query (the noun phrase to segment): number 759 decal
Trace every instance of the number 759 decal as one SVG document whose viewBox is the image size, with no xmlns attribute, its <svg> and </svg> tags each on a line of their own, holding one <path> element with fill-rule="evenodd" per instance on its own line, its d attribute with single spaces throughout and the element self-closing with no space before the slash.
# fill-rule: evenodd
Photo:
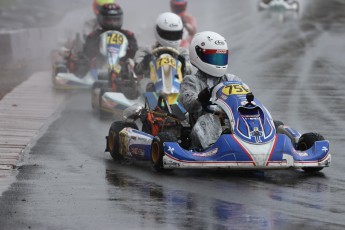
<svg viewBox="0 0 345 230">
<path fill-rule="evenodd" d="M 226 86 L 222 89 L 222 93 L 228 96 L 229 95 L 233 94 L 238 95 L 246 94 L 250 92 L 249 88 L 246 87 L 246 86 L 239 84 L 231 84 Z"/>
</svg>

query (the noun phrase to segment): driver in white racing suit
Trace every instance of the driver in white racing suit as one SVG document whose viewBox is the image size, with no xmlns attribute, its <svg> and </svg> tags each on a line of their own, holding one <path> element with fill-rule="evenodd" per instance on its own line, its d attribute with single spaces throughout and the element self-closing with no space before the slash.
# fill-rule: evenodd
<svg viewBox="0 0 345 230">
<path fill-rule="evenodd" d="M 159 15 L 156 21 L 155 31 L 156 43 L 152 48 L 153 49 L 160 47 L 170 47 L 178 50 L 180 54 L 179 57 L 180 60 L 184 66 L 184 73 L 191 73 L 191 65 L 190 65 L 188 52 L 185 48 L 179 47 L 182 39 L 183 31 L 183 23 L 180 17 L 175 14 L 170 12 L 166 12 Z M 134 58 L 135 64 L 135 71 L 137 75 L 142 75 L 145 77 L 149 77 L 149 63 L 152 59 L 152 55 L 150 49 L 144 47 L 140 47 L 136 53 Z"/>
<path fill-rule="evenodd" d="M 206 148 L 218 138 L 221 133 L 219 118 L 218 120 L 211 114 L 207 113 L 204 110 L 202 105 L 208 104 L 211 96 L 211 88 L 216 85 L 224 81 L 243 81 L 238 77 L 231 74 L 226 74 L 228 66 L 228 48 L 227 43 L 224 37 L 214 32 L 208 31 L 204 31 L 196 34 L 193 38 L 189 47 L 190 61 L 198 70 L 196 74 L 185 76 L 181 84 L 179 101 L 189 113 L 191 124 L 193 127 L 191 134 L 192 146 L 196 148 Z M 202 115 L 204 119 L 200 119 Z"/>
</svg>

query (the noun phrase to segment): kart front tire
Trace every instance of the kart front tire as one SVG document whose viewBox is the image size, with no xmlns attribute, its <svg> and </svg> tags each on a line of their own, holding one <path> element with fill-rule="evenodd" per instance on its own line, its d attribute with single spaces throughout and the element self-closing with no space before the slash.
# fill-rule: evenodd
<svg viewBox="0 0 345 230">
<path fill-rule="evenodd" d="M 325 140 L 323 136 L 321 134 L 315 133 L 304 133 L 299 139 L 299 140 L 297 144 L 297 149 L 301 151 L 304 151 L 311 148 L 314 144 L 316 141 Z M 303 167 L 305 168 L 301 168 L 306 172 L 317 172 L 322 170 L 324 168 L 322 167 Z"/>
<path fill-rule="evenodd" d="M 102 96 L 107 92 L 109 92 L 109 90 L 107 86 L 102 86 L 100 90 L 99 99 L 99 113 L 100 119 L 106 119 L 111 118 L 113 114 L 109 112 L 103 110 L 102 107 L 103 107 L 102 104 L 103 104 L 102 101 Z"/>
<path fill-rule="evenodd" d="M 99 103 L 99 97 L 101 93 L 101 88 L 103 88 L 107 86 L 108 84 L 108 82 L 106 82 L 98 80 L 99 81 L 95 81 L 92 86 L 92 94 L 91 105 L 95 112 L 97 110 L 99 105 L 97 106 L 96 106 L 95 101 L 97 101 L 96 103 Z M 97 96 L 96 90 L 97 91 L 99 91 Z"/>
<path fill-rule="evenodd" d="M 107 148 L 109 151 L 112 158 L 116 161 L 119 161 L 124 158 L 123 157 L 120 152 L 120 140 L 119 135 L 120 131 L 127 127 L 130 127 L 134 129 L 138 129 L 138 128 L 135 123 L 128 123 L 121 121 L 116 121 L 114 122 L 113 122 L 109 130 L 108 137 L 107 146 L 108 144 Z"/>
<path fill-rule="evenodd" d="M 163 133 L 158 133 L 154 138 L 151 145 L 151 159 L 152 167 L 156 172 L 160 172 L 164 170 L 163 165 L 164 148 L 163 145 L 164 142 L 177 142 L 177 138 L 173 135 L 171 133 L 165 132 L 161 132 Z"/>
</svg>

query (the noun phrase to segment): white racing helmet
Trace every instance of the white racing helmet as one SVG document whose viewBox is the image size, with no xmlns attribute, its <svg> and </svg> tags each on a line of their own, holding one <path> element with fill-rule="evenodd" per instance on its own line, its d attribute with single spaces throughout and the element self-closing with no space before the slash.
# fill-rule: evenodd
<svg viewBox="0 0 345 230">
<path fill-rule="evenodd" d="M 167 12 L 159 15 L 156 22 L 155 35 L 158 42 L 161 46 L 165 46 L 174 48 L 178 48 L 181 42 L 183 33 L 183 24 L 181 18 L 177 15 L 173 13 L 169 12 Z"/>
<path fill-rule="evenodd" d="M 216 77 L 222 77 L 226 72 L 228 65 L 228 48 L 227 43 L 225 38 L 217 33 L 209 31 L 206 31 L 195 34 L 189 47 L 190 59 L 191 64 L 207 74 Z"/>
</svg>

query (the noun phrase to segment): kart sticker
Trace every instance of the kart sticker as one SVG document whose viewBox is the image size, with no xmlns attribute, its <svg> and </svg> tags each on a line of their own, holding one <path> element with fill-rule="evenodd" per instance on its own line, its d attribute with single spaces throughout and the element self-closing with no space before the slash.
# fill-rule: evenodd
<svg viewBox="0 0 345 230">
<path fill-rule="evenodd" d="M 218 150 L 218 148 L 214 148 L 216 149 L 213 149 L 210 151 L 202 153 L 193 153 L 193 156 L 204 157 L 209 157 L 214 155 L 217 154 Z"/>
<path fill-rule="evenodd" d="M 295 153 L 300 156 L 303 157 L 307 157 L 308 155 L 308 153 L 306 152 L 302 152 L 296 151 Z"/>
<path fill-rule="evenodd" d="M 123 155 L 127 155 L 127 152 L 126 154 L 129 145 L 129 141 L 130 141 L 127 135 L 126 136 L 127 132 L 127 129 L 125 129 L 119 132 L 120 151 L 120 154 Z"/>
<path fill-rule="evenodd" d="M 107 44 L 110 45 L 108 44 L 113 45 L 122 45 L 124 41 L 124 39 L 122 35 L 121 34 L 113 33 L 114 34 L 109 34 L 107 38 Z"/>
<path fill-rule="evenodd" d="M 161 57 L 163 58 L 159 58 L 156 62 L 156 63 L 157 68 L 161 68 L 160 67 L 167 64 L 171 66 L 176 69 L 177 67 L 176 60 L 174 58 L 170 57 Z"/>
<path fill-rule="evenodd" d="M 176 167 L 180 167 L 180 163 L 174 162 L 168 162 L 164 161 L 163 164 L 168 167 L 171 166 Z"/>
<path fill-rule="evenodd" d="M 110 69 L 115 71 L 116 73 L 120 73 L 122 68 L 119 64 L 115 63 L 117 64 L 111 65 L 109 65 L 108 68 L 110 68 Z"/>
<path fill-rule="evenodd" d="M 120 47 L 119 49 L 120 46 L 109 45 L 107 48 L 108 53 L 113 54 L 118 54 L 120 51 Z"/>
<path fill-rule="evenodd" d="M 169 151 L 172 156 L 173 154 L 175 149 L 170 146 L 168 148 L 168 153 Z"/>
<path fill-rule="evenodd" d="M 244 95 L 250 92 L 249 88 L 246 87 L 246 86 L 239 84 L 229 84 L 231 85 L 227 85 L 222 89 L 222 93 L 226 95 Z"/>
<path fill-rule="evenodd" d="M 261 138 L 263 135 L 263 133 L 264 132 L 260 131 L 258 127 L 254 127 L 254 130 L 250 132 L 250 136 L 255 138 L 255 142 L 257 143 L 261 143 L 262 142 Z"/>
<path fill-rule="evenodd" d="M 134 158 L 144 158 L 145 154 L 145 150 L 143 148 L 139 148 L 141 147 L 137 145 L 133 145 L 129 146 L 129 151 L 130 155 Z"/>
</svg>

